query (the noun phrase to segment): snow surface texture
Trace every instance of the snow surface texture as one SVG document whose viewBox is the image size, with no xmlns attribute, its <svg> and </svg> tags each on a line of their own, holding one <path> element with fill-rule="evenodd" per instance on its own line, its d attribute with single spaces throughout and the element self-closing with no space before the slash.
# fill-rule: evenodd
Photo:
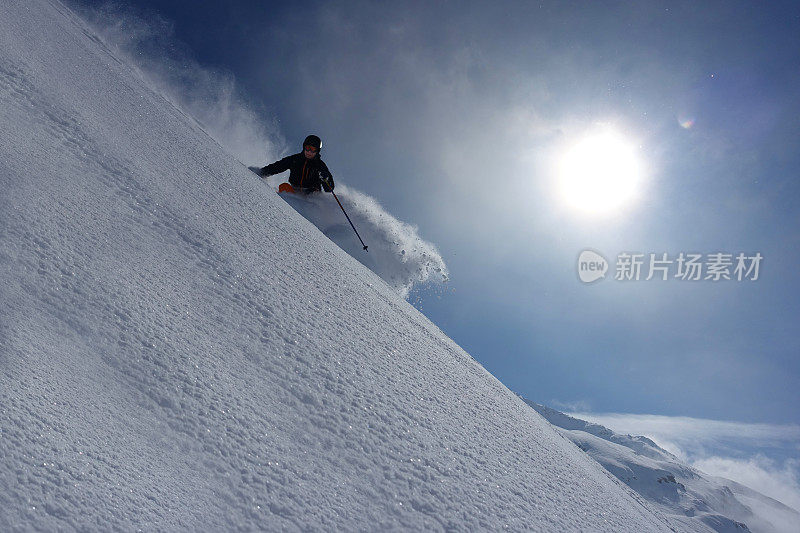
<svg viewBox="0 0 800 533">
<path fill-rule="evenodd" d="M 0 4 L 0 424 L 0 530 L 245 530 L 470 529 L 648 531 L 672 530 L 669 520 L 566 440 L 373 273 L 339 249 L 208 136 L 196 122 L 147 85 L 62 4 L 45 0 L 6 0 Z"/>
<path fill-rule="evenodd" d="M 646 437 L 617 434 L 603 426 L 575 418 L 542 405 L 525 400 L 568 438 L 608 470 L 653 504 L 658 506 L 686 531 L 742 532 L 748 530 L 755 532 L 796 532 L 800 523 L 800 513 L 775 500 L 733 481 L 708 475 L 684 463 Z"/>
</svg>

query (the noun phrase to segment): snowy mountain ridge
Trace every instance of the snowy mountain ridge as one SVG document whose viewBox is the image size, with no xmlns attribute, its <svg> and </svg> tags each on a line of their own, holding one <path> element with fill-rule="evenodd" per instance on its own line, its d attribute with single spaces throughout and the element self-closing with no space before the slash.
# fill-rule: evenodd
<svg viewBox="0 0 800 533">
<path fill-rule="evenodd" d="M 0 4 L 0 365 L 0 530 L 50 530 L 452 530 L 483 529 L 656 531 L 676 530 L 669 520 L 573 446 L 378 277 L 333 244 L 211 138 L 194 121 L 151 88 L 58 0 L 9 0 Z"/>
<path fill-rule="evenodd" d="M 532 407 L 565 436 L 610 472 L 654 505 L 659 507 L 675 521 L 685 524 L 704 524 L 719 532 L 748 531 L 763 532 L 780 531 L 795 532 L 800 521 L 800 513 L 771 498 L 731 480 L 708 475 L 688 465 L 647 438 L 642 436 L 620 435 L 601 425 L 585 421 L 523 398 L 526 403 Z"/>
</svg>

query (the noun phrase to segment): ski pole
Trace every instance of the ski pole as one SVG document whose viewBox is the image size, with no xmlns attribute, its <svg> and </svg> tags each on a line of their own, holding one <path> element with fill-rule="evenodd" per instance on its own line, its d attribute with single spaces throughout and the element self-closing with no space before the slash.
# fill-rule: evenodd
<svg viewBox="0 0 800 533">
<path fill-rule="evenodd" d="M 331 189 L 331 194 L 333 195 L 337 202 L 339 206 L 342 210 L 355 233 L 359 239 L 365 251 L 368 251 L 368 246 L 364 244 L 364 243 L 357 231 L 350 218 L 347 214 L 338 198 L 335 193 Z"/>
</svg>

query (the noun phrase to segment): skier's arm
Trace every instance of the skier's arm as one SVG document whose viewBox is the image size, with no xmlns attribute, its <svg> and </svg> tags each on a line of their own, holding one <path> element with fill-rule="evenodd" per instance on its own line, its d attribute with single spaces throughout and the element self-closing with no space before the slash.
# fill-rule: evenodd
<svg viewBox="0 0 800 533">
<path fill-rule="evenodd" d="M 260 171 L 260 176 L 270 176 L 284 171 L 289 169 L 291 165 L 291 156 L 288 156 L 282 159 L 264 167 Z"/>
<path fill-rule="evenodd" d="M 334 190 L 335 185 L 333 177 L 328 168 L 324 162 L 320 161 L 320 171 L 319 171 L 323 188 L 326 192 L 330 192 Z"/>
</svg>

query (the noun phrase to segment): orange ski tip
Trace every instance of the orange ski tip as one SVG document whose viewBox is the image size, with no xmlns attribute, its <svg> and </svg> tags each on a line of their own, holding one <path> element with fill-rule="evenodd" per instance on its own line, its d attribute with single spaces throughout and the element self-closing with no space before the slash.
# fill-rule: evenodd
<svg viewBox="0 0 800 533">
<path fill-rule="evenodd" d="M 293 187 L 288 183 L 284 182 L 279 185 L 278 192 L 281 193 L 295 193 L 295 191 Z"/>
</svg>

